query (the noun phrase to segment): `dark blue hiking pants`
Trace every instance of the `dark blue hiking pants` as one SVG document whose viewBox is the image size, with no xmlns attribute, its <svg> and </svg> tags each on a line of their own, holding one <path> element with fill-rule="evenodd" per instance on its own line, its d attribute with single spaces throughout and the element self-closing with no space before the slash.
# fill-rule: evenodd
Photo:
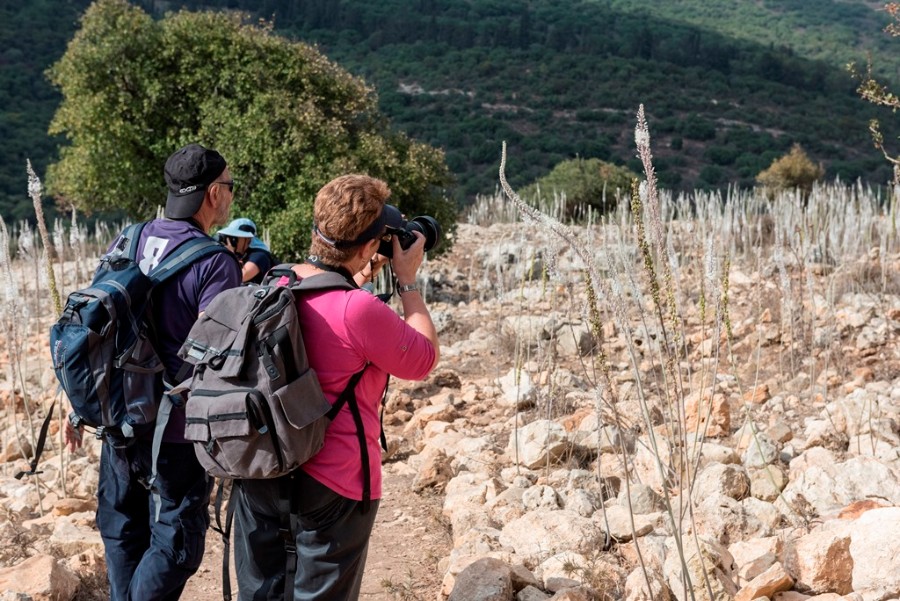
<svg viewBox="0 0 900 601">
<path fill-rule="evenodd" d="M 282 492 L 292 490 L 294 494 L 293 520 L 297 562 L 293 597 L 294 601 L 354 601 L 358 599 L 367 554 L 368 544 L 379 502 L 373 499 L 366 513 L 361 512 L 362 503 L 339 495 L 300 470 L 296 470 L 290 476 L 268 480 L 245 480 L 233 489 L 231 502 L 237 502 L 234 518 L 235 561 L 240 601 L 279 601 L 284 599 L 285 577 L 287 554 L 281 532 L 283 512 L 290 507 Z"/>
<path fill-rule="evenodd" d="M 159 520 L 155 521 L 155 506 L 146 484 L 151 475 L 151 440 L 139 440 L 125 448 L 115 448 L 108 441 L 104 441 L 101 454 L 96 521 L 103 541 L 113 601 L 178 600 L 188 578 L 199 568 L 204 552 L 206 531 L 209 524 L 208 506 L 212 482 L 198 462 L 191 444 L 162 443 L 158 463 L 158 485 L 161 498 Z"/>
</svg>

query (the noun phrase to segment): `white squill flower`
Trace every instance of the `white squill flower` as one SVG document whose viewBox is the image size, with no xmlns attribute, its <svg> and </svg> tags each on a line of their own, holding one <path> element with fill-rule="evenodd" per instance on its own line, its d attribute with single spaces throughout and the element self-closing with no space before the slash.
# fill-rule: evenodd
<svg viewBox="0 0 900 601">
<path fill-rule="evenodd" d="M 635 129 L 635 143 L 638 148 L 645 148 L 649 146 L 650 140 L 649 134 L 648 130 L 640 123 Z"/>
<path fill-rule="evenodd" d="M 647 180 L 642 180 L 639 185 L 639 196 L 642 202 L 645 206 L 648 202 L 649 198 L 649 185 Z"/>
<path fill-rule="evenodd" d="M 33 170 L 29 161 L 27 166 L 28 178 L 28 193 L 31 198 L 40 198 L 42 194 L 42 185 L 40 180 Z"/>
</svg>

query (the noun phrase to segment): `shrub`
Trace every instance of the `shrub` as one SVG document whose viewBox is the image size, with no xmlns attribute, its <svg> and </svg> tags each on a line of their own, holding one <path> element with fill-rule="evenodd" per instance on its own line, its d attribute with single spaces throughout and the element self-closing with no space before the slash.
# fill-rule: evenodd
<svg viewBox="0 0 900 601">
<path fill-rule="evenodd" d="M 525 188 L 522 195 L 535 203 L 551 200 L 555 194 L 565 194 L 567 201 L 566 215 L 572 218 L 577 210 L 588 207 L 604 213 L 616 205 L 616 197 L 630 190 L 631 181 L 638 176 L 629 169 L 594 158 L 587 159 L 575 158 L 558 163 L 551 172 Z"/>
<path fill-rule="evenodd" d="M 820 179 L 824 174 L 824 170 L 821 165 L 816 164 L 811 161 L 799 144 L 794 144 L 789 153 L 773 161 L 769 167 L 758 174 L 756 178 L 757 183 L 765 188 L 770 197 L 779 191 L 798 189 L 802 192 L 803 198 L 807 198 L 814 182 Z"/>
<path fill-rule="evenodd" d="M 427 214 L 437 217 L 449 235 L 454 227 L 456 208 L 444 192 L 451 179 L 442 152 L 386 128 L 372 89 L 311 47 L 274 35 L 270 24 L 248 24 L 240 13 L 172 12 L 159 21 L 124 0 L 98 0 L 85 12 L 80 28 L 63 56 L 48 72 L 63 97 L 51 125 L 51 133 L 64 135 L 68 142 L 60 150 L 60 160 L 47 170 L 50 192 L 84 211 L 122 209 L 133 219 L 151 218 L 165 198 L 161 167 L 171 151 L 194 140 L 221 151 L 239 184 L 235 189 L 235 213 L 252 218 L 270 233 L 274 252 L 286 260 L 298 260 L 308 248 L 312 203 L 318 189 L 335 176 L 353 171 L 385 179 L 392 189 L 392 202 L 408 215 Z"/>
</svg>

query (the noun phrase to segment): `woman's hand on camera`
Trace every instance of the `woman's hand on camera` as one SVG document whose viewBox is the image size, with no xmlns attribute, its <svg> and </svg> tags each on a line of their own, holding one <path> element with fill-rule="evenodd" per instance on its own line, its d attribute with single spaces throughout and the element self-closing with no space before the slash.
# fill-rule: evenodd
<svg viewBox="0 0 900 601">
<path fill-rule="evenodd" d="M 375 281 L 384 266 L 390 259 L 387 257 L 376 252 L 356 275 L 354 275 L 354 281 L 361 287 L 371 282 Z"/>
<path fill-rule="evenodd" d="M 372 270 L 367 274 L 373 281 L 378 275 L 382 269 L 390 260 L 390 258 L 376 252 L 370 260 L 369 268 L 364 268 L 364 272 L 368 269 Z"/>
<path fill-rule="evenodd" d="M 411 232 L 416 236 L 416 241 L 406 249 L 402 249 L 397 236 L 392 236 L 393 253 L 393 257 L 391 261 L 393 271 L 397 278 L 398 283 L 401 285 L 411 284 L 415 282 L 415 276 L 424 258 L 425 236 L 420 232 L 415 231 Z"/>
</svg>

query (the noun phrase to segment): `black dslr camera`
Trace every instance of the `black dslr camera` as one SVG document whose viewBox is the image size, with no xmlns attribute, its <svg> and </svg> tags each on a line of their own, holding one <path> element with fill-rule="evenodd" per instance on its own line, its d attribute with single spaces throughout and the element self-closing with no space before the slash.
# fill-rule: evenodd
<svg viewBox="0 0 900 601">
<path fill-rule="evenodd" d="M 405 250 L 411 246 L 416 240 L 415 231 L 421 232 L 425 238 L 425 245 L 424 250 L 427 252 L 439 246 L 442 234 L 442 230 L 436 219 L 430 216 L 418 216 L 407 222 L 400 217 L 398 211 L 399 224 L 395 226 L 387 225 L 385 229 L 385 237 L 392 235 L 397 236 L 401 248 Z M 392 241 L 388 238 L 381 240 L 377 253 L 387 257 L 392 257 L 393 250 Z"/>
</svg>

